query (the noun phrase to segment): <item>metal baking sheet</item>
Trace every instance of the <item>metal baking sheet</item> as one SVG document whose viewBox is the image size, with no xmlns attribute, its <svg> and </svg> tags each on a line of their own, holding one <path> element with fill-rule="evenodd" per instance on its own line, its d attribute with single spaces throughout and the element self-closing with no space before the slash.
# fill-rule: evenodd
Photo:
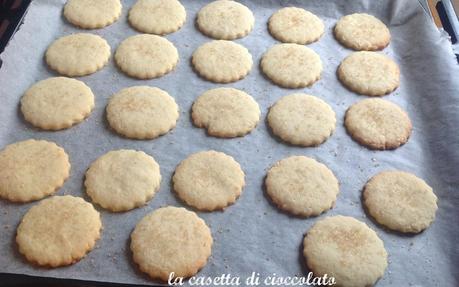
<svg viewBox="0 0 459 287">
<path fill-rule="evenodd" d="M 147 206 L 125 213 L 113 214 L 97 207 L 101 213 L 104 227 L 101 239 L 94 250 L 78 263 L 68 267 L 53 269 L 38 268 L 28 264 L 18 252 L 14 239 L 16 227 L 27 210 L 36 203 L 16 204 L 0 201 L 0 272 L 126 283 L 149 284 L 154 283 L 139 271 L 131 259 L 129 236 L 135 225 L 143 216 L 161 206 L 170 205 L 183 206 L 171 190 L 170 179 L 176 165 L 191 153 L 212 148 L 234 156 L 245 172 L 247 185 L 238 201 L 223 212 L 198 213 L 211 226 L 214 242 L 211 259 L 199 275 L 212 277 L 230 273 L 243 279 L 255 271 L 262 277 L 304 275 L 308 272 L 301 254 L 303 234 L 318 220 L 326 216 L 339 214 L 354 216 L 375 229 L 384 242 L 389 254 L 389 266 L 377 286 L 459 286 L 459 251 L 456 241 L 459 236 L 457 221 L 459 217 L 459 134 L 456 129 L 459 122 L 459 71 L 449 43 L 434 26 L 417 1 L 412 0 L 386 1 L 355 0 L 325 1 L 319 0 L 297 1 L 241 1 L 253 11 L 256 17 L 256 26 L 249 36 L 236 41 L 249 49 L 255 61 L 249 77 L 235 83 L 226 85 L 244 90 L 256 99 L 262 109 L 262 118 L 257 128 L 244 138 L 220 139 L 206 136 L 205 131 L 194 127 L 190 120 L 190 110 L 193 100 L 206 90 L 223 86 L 202 80 L 192 70 L 189 57 L 198 46 L 210 40 L 196 29 L 194 22 L 198 10 L 209 1 L 182 0 L 187 12 L 187 21 L 183 28 L 167 37 L 179 50 L 180 62 L 176 70 L 158 79 L 138 80 L 127 77 L 117 69 L 112 60 L 104 69 L 92 75 L 79 78 L 91 87 L 96 96 L 96 108 L 85 122 L 65 131 L 49 132 L 37 130 L 24 121 L 18 108 L 20 98 L 26 89 L 35 82 L 57 74 L 47 68 L 42 57 L 48 45 L 59 36 L 82 31 L 68 24 L 62 16 L 63 0 L 37 0 L 32 2 L 24 23 L 2 55 L 3 65 L 0 70 L 0 146 L 30 138 L 53 140 L 64 148 L 71 158 L 71 176 L 57 194 L 70 194 L 90 199 L 84 194 L 83 183 L 85 171 L 93 160 L 113 149 L 128 148 L 142 150 L 154 156 L 160 165 L 163 178 L 160 191 Z M 354 12 L 368 12 L 382 19 L 390 27 L 393 42 L 383 52 L 399 63 L 401 70 L 401 87 L 385 98 L 398 104 L 408 111 L 414 125 L 412 137 L 407 144 L 393 151 L 371 151 L 358 145 L 346 133 L 342 123 L 345 110 L 353 103 L 365 98 L 346 90 L 336 78 L 336 69 L 342 59 L 352 53 L 334 40 L 332 29 L 338 18 Z M 261 74 L 258 64 L 263 53 L 276 42 L 267 31 L 267 21 L 271 14 L 283 6 L 298 6 L 312 11 L 325 21 L 326 33 L 320 41 L 309 46 L 321 55 L 324 66 L 323 78 L 309 89 L 289 90 L 274 85 Z M 433 188 L 439 199 L 439 207 L 434 224 L 421 234 L 410 236 L 384 230 L 367 217 L 361 205 L 361 190 L 365 182 L 376 173 L 388 169 L 399 169 L 412 172 L 425 179 Z M 263 190 L 263 181 L 267 169 L 278 160 L 291 155 L 308 155 L 328 165 L 340 180 L 340 192 L 335 209 L 315 218 L 305 219 L 289 216 L 275 208 L 266 197 Z M 110 131 L 103 112 L 110 96 L 121 89 L 133 85 L 157 86 L 169 92 L 179 104 L 181 111 L 177 127 L 171 132 L 155 140 L 141 141 L 125 139 Z M 318 96 L 328 102 L 337 114 L 337 128 L 332 137 L 319 147 L 309 148 L 294 147 L 283 143 L 271 134 L 264 120 L 270 105 L 283 96 L 295 92 L 304 92 Z M 117 22 L 105 29 L 90 31 L 107 39 L 113 52 L 122 40 L 137 33 L 128 25 L 126 15 L 134 1 L 123 1 L 123 14 Z"/>
</svg>

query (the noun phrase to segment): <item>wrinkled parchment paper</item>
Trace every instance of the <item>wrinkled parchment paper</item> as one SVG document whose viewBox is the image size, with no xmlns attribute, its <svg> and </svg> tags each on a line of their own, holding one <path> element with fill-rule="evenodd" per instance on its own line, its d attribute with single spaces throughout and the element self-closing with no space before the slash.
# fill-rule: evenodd
<svg viewBox="0 0 459 287">
<path fill-rule="evenodd" d="M 127 77 L 115 67 L 113 60 L 101 71 L 79 79 L 90 86 L 96 97 L 96 108 L 85 122 L 64 131 L 48 132 L 37 130 L 23 120 L 18 103 L 25 90 L 35 82 L 56 75 L 44 64 L 43 55 L 48 45 L 58 37 L 81 31 L 66 22 L 62 15 L 63 0 L 35 0 L 31 5 L 24 23 L 1 56 L 3 64 L 0 70 L 0 147 L 27 138 L 50 139 L 66 149 L 72 163 L 71 176 L 57 194 L 72 194 L 89 200 L 83 189 L 84 172 L 93 160 L 113 149 L 128 148 L 142 150 L 155 157 L 160 165 L 163 178 L 160 191 L 147 206 L 125 213 L 114 214 L 97 207 L 102 216 L 104 229 L 95 249 L 76 265 L 49 270 L 32 266 L 19 254 L 14 240 L 16 227 L 27 210 L 36 203 L 16 204 L 0 201 L 0 272 L 66 278 L 129 283 L 152 284 L 151 280 L 139 271 L 132 261 L 129 246 L 129 236 L 135 225 L 143 216 L 162 205 L 184 206 L 171 191 L 170 179 L 176 165 L 189 154 L 202 150 L 215 149 L 231 155 L 240 163 L 246 174 L 246 187 L 238 201 L 224 212 L 198 213 L 211 226 L 214 242 L 211 259 L 199 275 L 216 276 L 229 273 L 242 279 L 256 271 L 265 277 L 275 273 L 279 276 L 307 275 L 307 271 L 301 254 L 303 235 L 316 221 L 330 215 L 349 215 L 365 222 L 379 233 L 389 253 L 389 266 L 377 286 L 459 286 L 458 218 L 459 190 L 459 69 L 447 40 L 441 36 L 416 0 L 383 1 L 357 0 L 324 1 L 320 0 L 296 1 L 241 1 L 255 13 L 256 26 L 249 36 L 236 41 L 249 49 L 255 61 L 249 77 L 233 84 L 221 85 L 202 80 L 192 70 L 189 57 L 198 46 L 210 40 L 195 28 L 194 20 L 199 9 L 208 1 L 182 0 L 187 10 L 187 21 L 183 28 L 166 37 L 175 44 L 180 54 L 180 63 L 175 71 L 158 79 L 138 80 Z M 352 52 L 336 42 L 332 33 L 333 26 L 339 17 L 354 12 L 368 12 L 382 19 L 390 28 L 393 37 L 390 46 L 383 51 L 399 63 L 401 70 L 401 87 L 385 98 L 398 104 L 408 111 L 414 125 L 412 137 L 406 145 L 393 151 L 372 151 L 360 146 L 346 134 L 343 124 L 344 111 L 353 103 L 365 98 L 349 91 L 340 84 L 335 73 L 340 61 Z M 261 74 L 258 64 L 263 53 L 276 42 L 267 32 L 267 21 L 271 14 L 283 6 L 299 6 L 311 11 L 324 20 L 327 31 L 320 41 L 309 46 L 321 55 L 324 67 L 322 79 L 310 88 L 295 90 L 284 89 L 272 84 Z M 365 182 L 376 173 L 389 169 L 398 169 L 413 172 L 427 181 L 440 199 L 437 218 L 431 227 L 419 235 L 411 236 L 386 231 L 366 216 L 361 204 L 361 190 Z M 334 209 L 316 218 L 305 219 L 288 216 L 273 206 L 263 193 L 263 182 L 266 171 L 276 161 L 291 155 L 308 155 L 328 165 L 340 180 L 340 193 Z M 171 132 L 155 140 L 141 141 L 125 139 L 110 131 L 104 116 L 104 109 L 110 96 L 121 89 L 133 85 L 157 86 L 169 92 L 179 104 L 181 111 L 177 127 Z M 336 112 L 338 122 L 335 133 L 326 143 L 314 148 L 293 147 L 281 142 L 270 133 L 265 121 L 268 107 L 281 97 L 294 92 L 304 92 L 318 96 L 328 102 Z M 236 87 L 250 93 L 260 105 L 262 112 L 260 124 L 252 133 L 242 138 L 220 139 L 206 136 L 205 131 L 194 127 L 190 120 L 191 104 L 203 91 L 220 86 Z M 127 11 L 135 1 L 123 1 L 123 13 L 119 20 L 107 28 L 90 31 L 107 39 L 113 52 L 122 40 L 138 33 L 127 24 Z"/>
</svg>

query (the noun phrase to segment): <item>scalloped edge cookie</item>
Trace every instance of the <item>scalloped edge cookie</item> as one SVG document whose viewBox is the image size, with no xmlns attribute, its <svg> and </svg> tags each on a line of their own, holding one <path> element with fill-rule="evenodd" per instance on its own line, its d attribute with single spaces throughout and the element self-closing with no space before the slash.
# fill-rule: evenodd
<svg viewBox="0 0 459 287">
<path fill-rule="evenodd" d="M 26 91 L 21 99 L 21 111 L 26 121 L 39 128 L 46 130 L 60 130 L 69 128 L 81 122 L 89 116 L 94 107 L 94 95 L 91 90 L 84 82 L 69 78 L 63 77 L 53 77 L 38 82 L 34 84 Z"/>
<path fill-rule="evenodd" d="M 121 15 L 122 5 L 120 0 L 107 0 L 103 1 L 85 0 L 68 0 L 64 7 L 63 13 L 65 18 L 74 25 L 84 29 L 97 29 L 105 27 L 117 21 Z"/>
<path fill-rule="evenodd" d="M 239 2 L 226 0 L 217 0 L 205 5 L 198 13 L 196 21 L 199 30 L 206 35 L 215 39 L 224 40 L 233 40 L 247 36 L 253 29 L 255 21 L 254 15 L 249 8 Z"/>
<path fill-rule="evenodd" d="M 111 53 L 110 47 L 106 40 L 97 35 L 88 33 L 78 33 L 64 36 L 63 36 L 54 41 L 47 49 L 45 55 L 46 62 L 50 68 L 56 71 L 60 74 L 71 77 L 89 75 L 103 68 L 109 61 Z"/>
</svg>

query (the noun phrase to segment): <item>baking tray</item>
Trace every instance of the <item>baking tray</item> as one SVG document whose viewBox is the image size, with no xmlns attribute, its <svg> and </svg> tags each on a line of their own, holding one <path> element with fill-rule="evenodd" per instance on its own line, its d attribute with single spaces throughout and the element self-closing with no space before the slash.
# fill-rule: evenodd
<svg viewBox="0 0 459 287">
<path fill-rule="evenodd" d="M 256 26 L 249 36 L 236 41 L 249 48 L 254 60 L 253 68 L 248 78 L 232 84 L 220 85 L 202 80 L 192 70 L 189 57 L 198 46 L 210 40 L 196 29 L 194 22 L 196 14 L 208 1 L 181 0 L 187 10 L 187 22 L 181 30 L 166 37 L 176 45 L 180 55 L 180 63 L 174 72 L 155 80 L 138 80 L 127 77 L 117 69 L 112 61 L 101 71 L 80 79 L 90 86 L 96 96 L 96 108 L 86 121 L 68 130 L 53 132 L 38 131 L 23 120 L 18 103 L 25 90 L 35 82 L 57 74 L 47 68 L 43 60 L 44 51 L 52 41 L 61 36 L 82 31 L 67 23 L 61 13 L 64 0 L 37 0 L 32 2 L 24 23 L 2 55 L 3 65 L 0 70 L 0 146 L 30 138 L 53 140 L 66 149 L 72 164 L 71 176 L 57 194 L 70 194 L 88 199 L 83 190 L 84 174 L 91 162 L 109 150 L 127 148 L 142 150 L 154 156 L 160 165 L 163 178 L 160 191 L 147 206 L 126 213 L 114 214 L 96 207 L 101 212 L 104 229 L 95 249 L 81 261 L 69 267 L 46 269 L 29 265 L 18 252 L 14 240 L 16 227 L 27 210 L 36 203 L 16 204 L 0 201 L 0 272 L 48 277 L 140 284 L 155 283 L 140 272 L 132 261 L 129 249 L 129 236 L 135 225 L 143 216 L 162 205 L 184 206 L 171 191 L 170 179 L 176 165 L 190 154 L 202 150 L 215 149 L 231 155 L 239 162 L 245 172 L 247 185 L 238 201 L 223 212 L 199 213 L 212 229 L 214 241 L 211 259 L 198 276 L 218 276 L 224 273 L 244 278 L 257 271 L 263 278 L 274 273 L 278 276 L 306 275 L 308 271 L 301 254 L 303 234 L 318 220 L 327 216 L 340 214 L 353 216 L 375 229 L 384 242 L 389 255 L 389 266 L 377 286 L 459 286 L 459 250 L 455 241 L 459 234 L 457 225 L 459 197 L 457 190 L 459 183 L 459 134 L 456 130 L 459 119 L 459 72 L 448 40 L 442 37 L 417 1 L 372 1 L 368 0 L 328 1 L 241 1 L 255 13 Z M 357 144 L 346 134 L 343 124 L 344 111 L 353 103 L 365 98 L 348 91 L 337 80 L 336 69 L 342 59 L 352 52 L 338 44 L 332 34 L 333 25 L 341 16 L 356 12 L 372 13 L 388 24 L 392 34 L 392 43 L 383 52 L 399 63 L 402 75 L 400 89 L 385 98 L 399 105 L 409 113 L 414 125 L 412 137 L 406 145 L 393 151 L 371 151 Z M 263 53 L 277 42 L 269 35 L 266 24 L 270 14 L 284 6 L 297 6 L 312 11 L 324 20 L 327 32 L 320 41 L 309 46 L 321 55 L 324 66 L 323 78 L 310 88 L 290 90 L 275 86 L 261 74 L 258 64 Z M 403 235 L 383 229 L 366 216 L 361 204 L 361 190 L 365 182 L 376 173 L 388 169 L 400 169 L 415 173 L 430 184 L 439 198 L 439 207 L 436 220 L 430 228 L 415 236 Z M 266 197 L 263 190 L 263 182 L 267 169 L 277 161 L 290 155 L 308 155 L 328 165 L 340 181 L 340 193 L 334 209 L 318 217 L 307 219 L 293 217 L 279 211 Z M 110 131 L 103 112 L 110 96 L 121 89 L 132 85 L 152 85 L 167 90 L 176 100 L 181 110 L 177 127 L 170 133 L 154 140 L 140 141 L 125 139 Z M 270 105 L 283 96 L 294 92 L 303 92 L 315 95 L 327 101 L 337 113 L 337 128 L 332 137 L 320 147 L 304 148 L 287 145 L 271 134 L 264 120 Z M 246 91 L 256 99 L 262 111 L 260 124 L 252 133 L 242 138 L 220 139 L 206 136 L 205 131 L 194 127 L 190 119 L 190 108 L 195 98 L 205 91 L 220 86 L 234 87 Z M 138 33 L 127 24 L 126 14 L 135 1 L 123 1 L 123 13 L 118 21 L 105 29 L 90 31 L 107 39 L 114 52 L 121 40 Z"/>
</svg>

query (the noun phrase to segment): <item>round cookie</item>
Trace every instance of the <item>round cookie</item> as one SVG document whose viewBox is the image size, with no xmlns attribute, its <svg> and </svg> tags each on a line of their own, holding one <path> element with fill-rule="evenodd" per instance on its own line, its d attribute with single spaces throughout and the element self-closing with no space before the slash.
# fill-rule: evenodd
<svg viewBox="0 0 459 287">
<path fill-rule="evenodd" d="M 218 83 L 226 83 L 238 81 L 246 76 L 250 71 L 253 64 L 252 57 L 248 50 L 243 46 L 231 41 L 217 40 L 205 43 L 196 49 L 192 56 L 192 63 L 197 73 L 202 77 L 210 81 Z"/>
<path fill-rule="evenodd" d="M 29 202 L 43 198 L 57 191 L 64 183 L 69 176 L 70 170 L 70 165 L 68 156 L 65 151 L 54 143 L 42 140 L 35 140 L 31 139 L 14 143 L 7 146 L 0 152 L 0 198 L 6 199 L 13 202 Z"/>
<path fill-rule="evenodd" d="M 337 23 L 334 29 L 334 33 L 337 40 L 346 47 L 356 50 L 362 50 L 371 51 L 384 49 L 390 42 L 391 36 L 389 30 L 383 22 L 377 18 L 371 15 L 363 13 L 354 13 L 356 14 L 347 15 L 341 18 Z"/>
<path fill-rule="evenodd" d="M 285 43 L 308 44 L 317 41 L 324 33 L 324 24 L 317 16 L 312 13 L 301 8 L 293 7 L 286 7 L 279 10 L 272 15 L 269 20 L 268 25 L 269 30 L 272 36 L 278 40 Z"/>
<path fill-rule="evenodd" d="M 245 184 L 244 173 L 238 163 L 231 157 L 221 152 L 211 151 L 205 151 L 192 154 L 178 165 L 172 178 L 173 188 L 179 197 L 189 205 L 203 211 L 212 211 L 225 208 L 229 205 L 233 204 L 240 195 Z"/>
<path fill-rule="evenodd" d="M 197 19 L 197 25 L 200 31 L 210 37 L 223 40 L 233 40 L 248 35 L 253 28 L 255 20 L 252 12 L 244 5 L 234 1 L 224 0 L 217 0 L 206 5 L 198 12 Z"/>
<path fill-rule="evenodd" d="M 382 54 L 375 52 L 364 52 L 354 52 L 343 60 L 338 69 L 338 76 L 340 80 L 346 87 L 355 92 L 363 95 L 372 96 L 382 96 L 393 92 L 400 84 L 400 71 L 398 65 L 388 57 Z"/>
<path fill-rule="evenodd" d="M 316 146 L 326 141 L 333 134 L 336 124 L 335 114 L 331 107 L 324 101 L 316 97 L 305 94 L 292 94 L 283 97 L 279 100 L 271 107 L 267 116 L 268 123 L 274 134 L 278 136 L 284 141 L 294 145 L 305 146 Z"/>
<path fill-rule="evenodd" d="M 123 89 L 111 97 L 107 106 L 106 111 L 107 119 L 111 127 L 118 133 L 128 138 L 141 139 L 152 139 L 164 134 L 174 128 L 179 117 L 179 109 L 174 99 L 166 92 L 156 87 L 142 86 L 136 86 Z"/>
<path fill-rule="evenodd" d="M 94 202 L 107 209 L 114 212 L 127 211 L 146 204 L 155 194 L 159 190 L 161 179 L 160 168 L 154 158 L 141 151 L 129 150 L 118 150 L 114 151 L 110 151 L 93 162 L 87 171 L 85 181 L 86 192 Z"/>
<path fill-rule="evenodd" d="M 209 135 L 220 137 L 229 138 L 243 136 L 255 128 L 259 121 L 260 115 L 260 110 L 256 101 L 248 94 L 240 90 L 232 88 L 216 88 L 205 92 L 196 99 L 192 107 L 192 116 L 193 122 L 197 127 L 206 128 Z"/>
<path fill-rule="evenodd" d="M 279 161 L 268 171 L 265 181 L 266 189 L 267 193 L 273 201 L 279 208 L 292 214 L 307 217 L 316 216 L 330 209 L 334 206 L 339 190 L 339 185 L 338 181 L 331 170 L 324 165 L 311 158 L 303 156 L 292 156 Z"/>
<path fill-rule="evenodd" d="M 423 180 L 410 173 L 399 171 L 386 171 L 378 174 L 371 178 L 366 184 L 364 188 L 363 195 L 364 204 L 373 218 L 379 223 L 391 229 L 402 232 L 417 233 L 427 228 L 434 220 L 437 207 L 437 198 L 433 192 L 431 187 Z"/>
<path fill-rule="evenodd" d="M 354 104 L 346 111 L 344 123 L 346 129 L 353 139 L 371 149 L 377 149 L 381 150 L 388 149 L 394 149 L 402 145 L 407 142 L 411 134 L 412 126 L 410 119 L 404 110 L 395 104 L 385 100 L 379 99 L 366 99 Z"/>
<path fill-rule="evenodd" d="M 94 107 L 94 96 L 90 88 L 84 83 L 74 79 L 63 77 L 52 77 L 38 82 L 31 86 L 25 93 L 21 100 L 21 110 L 25 119 L 33 125 L 45 130 L 59 130 L 68 128 L 84 120 L 90 113 Z"/>
<path fill-rule="evenodd" d="M 280 86 L 286 88 L 303 88 L 311 85 L 320 79 L 323 68 L 319 55 L 309 48 L 298 44 L 276 44 L 263 55 L 261 62 L 261 68 L 264 73 L 271 81 Z"/>
<path fill-rule="evenodd" d="M 331 217 L 327 217 L 315 223 L 308 231 L 304 239 L 303 244 L 304 248 L 303 253 L 305 257 L 308 268 L 313 272 L 315 276 L 320 277 L 326 274 L 330 277 L 334 277 L 337 286 L 347 287 L 366 286 L 373 286 L 379 278 L 383 276 L 384 272 L 388 265 L 387 254 L 383 243 L 376 233 L 364 223 L 351 217 L 343 216 L 335 216 Z"/>
<path fill-rule="evenodd" d="M 194 213 L 183 208 L 168 206 L 156 210 L 148 214 L 139 221 L 131 235 L 131 242 L 130 247 L 133 254 L 133 260 L 139 266 L 140 270 L 146 273 L 152 278 L 159 279 L 166 282 L 169 278 L 170 273 L 174 272 L 175 276 L 185 278 L 195 275 L 199 270 L 205 266 L 210 255 L 213 242 L 212 236 L 209 228 L 203 220 Z"/>
<path fill-rule="evenodd" d="M 83 258 L 88 252 L 94 248 L 96 242 L 100 237 L 100 233 L 102 226 L 100 215 L 91 204 L 85 201 L 81 198 L 67 195 L 68 196 L 54 196 L 39 203 L 31 208 L 24 216 L 17 229 L 16 241 L 19 248 L 19 252 L 25 256 L 28 261 L 40 266 L 53 267 L 63 266 L 72 264 Z"/>
<path fill-rule="evenodd" d="M 63 13 L 66 19 L 71 23 L 81 28 L 88 29 L 96 29 L 105 27 L 115 22 L 120 17 L 122 8 L 120 0 L 100 0 L 96 1 L 92 0 L 68 0 L 65 5 Z"/>
<path fill-rule="evenodd" d="M 83 76 L 91 74 L 101 69 L 107 64 L 111 54 L 110 47 L 105 39 L 97 35 L 86 33 L 78 33 L 59 38 L 50 45 L 47 50 L 45 56 L 46 61 L 50 68 L 56 71 L 60 74 L 71 77 L 78 76 Z"/>
<path fill-rule="evenodd" d="M 146 33 L 161 35 L 169 34 L 178 30 L 182 27 L 186 20 L 186 11 L 182 4 L 177 0 L 138 0 L 130 10 L 128 18 L 130 24 L 137 30 L 141 32 Z"/>
<path fill-rule="evenodd" d="M 156 35 L 140 34 L 125 39 L 118 47 L 115 54 L 115 60 L 119 68 L 128 75 L 140 79 L 150 79 L 162 76 L 172 71 L 176 66 L 179 60 L 178 52 L 174 45 L 165 38 Z"/>
</svg>

